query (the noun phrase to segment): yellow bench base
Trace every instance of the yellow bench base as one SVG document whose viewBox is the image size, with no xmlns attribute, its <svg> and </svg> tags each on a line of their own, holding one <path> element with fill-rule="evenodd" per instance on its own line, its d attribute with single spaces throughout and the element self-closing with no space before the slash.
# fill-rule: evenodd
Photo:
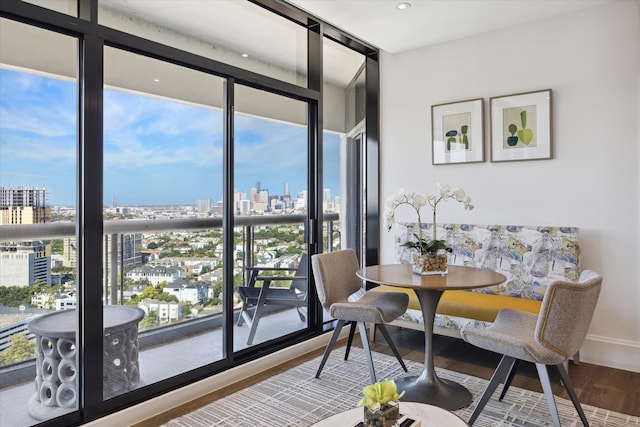
<svg viewBox="0 0 640 427">
<path fill-rule="evenodd" d="M 515 297 L 489 294 L 459 290 L 452 290 L 444 292 L 438 304 L 436 312 L 440 314 L 448 315 L 490 322 L 494 321 L 501 308 L 510 308 L 530 312 L 534 314 L 538 314 L 541 306 L 541 301 Z M 412 289 L 382 285 L 374 289 L 377 291 L 384 291 L 403 292 L 410 296 L 409 305 L 410 309 L 421 310 L 417 296 Z"/>
</svg>

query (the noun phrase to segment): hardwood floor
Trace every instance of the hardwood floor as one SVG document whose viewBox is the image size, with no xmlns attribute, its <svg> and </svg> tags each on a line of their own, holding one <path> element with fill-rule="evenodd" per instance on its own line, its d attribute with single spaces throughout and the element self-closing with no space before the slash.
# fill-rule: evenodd
<svg viewBox="0 0 640 427">
<path fill-rule="evenodd" d="M 640 417 L 640 373 L 609 368 L 582 362 L 578 365 L 570 364 L 569 371 L 576 393 L 582 403 Z M 490 378 L 500 359 L 500 355 L 477 348 L 459 339 L 435 335 L 433 341 L 435 366 L 486 379 Z M 305 356 L 292 360 L 269 371 L 210 394 L 177 408 L 135 425 L 134 427 L 150 427 L 159 425 L 196 409 L 229 394 L 254 384 L 270 376 L 286 370 L 293 366 L 322 354 L 322 350 L 318 350 Z M 422 363 L 424 359 L 424 338 L 422 332 L 413 330 L 388 327 L 403 359 Z M 511 385 L 543 393 L 534 364 L 522 362 Z M 383 339 L 379 339 L 371 345 L 373 351 L 385 354 L 393 355 Z M 565 399 L 569 398 L 559 380 L 552 377 L 554 394 Z M 354 345 L 362 346 L 357 336 Z"/>
</svg>

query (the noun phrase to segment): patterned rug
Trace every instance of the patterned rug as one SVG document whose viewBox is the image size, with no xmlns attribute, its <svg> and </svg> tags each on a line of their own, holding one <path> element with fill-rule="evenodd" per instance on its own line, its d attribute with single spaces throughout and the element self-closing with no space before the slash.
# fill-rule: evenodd
<svg viewBox="0 0 640 427">
<path fill-rule="evenodd" d="M 344 351 L 343 347 L 332 353 L 319 379 L 314 378 L 319 362 L 319 358 L 305 362 L 296 367 L 211 403 L 193 412 L 170 421 L 163 426 L 170 427 L 229 426 L 237 427 L 305 427 L 336 413 L 353 408 L 360 399 L 362 388 L 370 383 L 363 350 L 353 347 L 348 361 L 343 361 Z M 473 427 L 515 426 L 538 427 L 552 425 L 544 395 L 512 386 L 501 403 L 497 399 L 501 386 L 475 423 Z M 640 418 L 622 414 L 587 405 L 582 405 L 592 427 L 607 427 L 640 426 Z M 394 357 L 373 353 L 377 379 L 391 379 L 407 375 L 418 375 L 422 370 L 422 364 L 405 360 L 409 374 L 404 373 Z M 486 380 L 442 369 L 436 368 L 438 376 L 461 383 L 470 390 L 475 401 L 486 387 Z M 583 425 L 570 401 L 556 397 L 562 427 L 577 427 Z M 468 419 L 473 409 L 473 405 L 454 412 L 464 419 Z"/>
</svg>

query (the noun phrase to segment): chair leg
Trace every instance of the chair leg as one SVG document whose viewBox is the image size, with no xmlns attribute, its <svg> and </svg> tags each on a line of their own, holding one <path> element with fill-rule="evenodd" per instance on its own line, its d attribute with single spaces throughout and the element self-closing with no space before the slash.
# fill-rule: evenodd
<svg viewBox="0 0 640 427">
<path fill-rule="evenodd" d="M 482 395 L 469 419 L 468 424 L 471 426 L 480 414 L 499 384 L 500 384 L 505 377 L 508 371 L 513 364 L 515 358 L 504 355 L 497 367 L 485 390 Z"/>
<path fill-rule="evenodd" d="M 559 373 L 565 388 L 571 399 L 583 423 L 584 427 L 589 427 L 589 424 L 582 407 L 573 387 L 568 374 L 563 365 L 555 365 L 555 367 L 558 372 Z"/>
<path fill-rule="evenodd" d="M 315 376 L 318 379 L 324 366 L 336 342 L 341 330 L 345 323 L 345 320 L 338 320 L 335 328 L 331 338 L 325 350 L 322 360 Z"/>
<path fill-rule="evenodd" d="M 237 322 L 237 326 L 241 326 L 246 322 L 248 325 L 250 322 L 250 318 L 248 315 L 248 308 L 246 303 L 243 303 L 243 305 L 239 314 Z"/>
<path fill-rule="evenodd" d="M 542 386 L 552 419 L 555 427 L 561 427 L 559 416 L 553 393 L 551 386 L 550 378 L 548 372 L 547 366 L 543 364 L 536 363 L 536 366 L 538 373 Z"/>
<path fill-rule="evenodd" d="M 362 343 L 370 373 L 372 383 L 376 383 L 376 376 L 373 364 L 373 362 L 367 334 L 366 326 L 364 322 L 357 322 L 358 328 L 361 338 Z"/>
<path fill-rule="evenodd" d="M 270 285 L 270 280 L 265 280 L 262 287 L 257 301 L 255 305 L 253 316 L 250 323 L 248 322 L 250 326 L 250 332 L 247 341 L 247 345 L 251 345 L 254 339 L 257 329 L 258 324 L 260 319 L 265 305 L 267 293 Z"/>
<path fill-rule="evenodd" d="M 356 324 L 355 322 L 351 322 L 349 334 L 344 358 L 345 362 L 348 358 L 350 350 L 353 340 L 356 328 Z"/>
<path fill-rule="evenodd" d="M 258 324 L 263 310 L 264 305 L 256 305 L 253 316 L 251 322 L 247 322 L 250 326 L 250 330 L 249 335 L 247 341 L 247 345 L 251 345 L 254 339 L 257 329 Z"/>
<path fill-rule="evenodd" d="M 401 357 L 391 337 L 386 328 L 383 324 L 379 324 L 377 325 L 384 338 L 387 342 L 392 351 L 402 367 L 405 372 L 409 372 Z"/>
<path fill-rule="evenodd" d="M 510 386 L 512 381 L 515 376 L 519 363 L 519 359 L 514 359 L 514 361 L 510 368 L 509 372 L 506 379 L 502 390 L 500 396 L 498 400 L 502 401 L 507 391 Z"/>
</svg>

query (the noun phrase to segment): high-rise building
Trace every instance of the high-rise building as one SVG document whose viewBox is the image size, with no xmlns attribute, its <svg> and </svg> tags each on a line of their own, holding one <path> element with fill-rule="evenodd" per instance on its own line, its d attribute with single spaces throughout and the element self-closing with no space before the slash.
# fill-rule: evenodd
<svg viewBox="0 0 640 427">
<path fill-rule="evenodd" d="M 64 238 L 63 241 L 63 266 L 68 267 L 75 268 L 77 265 L 77 257 L 76 238 Z"/>
<path fill-rule="evenodd" d="M 23 224 L 35 224 L 46 223 L 50 221 L 50 207 L 47 200 L 48 196 L 47 190 L 43 188 L 29 187 L 8 188 L 0 187 L 0 225 Z"/>
<path fill-rule="evenodd" d="M 197 209 L 198 213 L 207 213 L 211 212 L 212 208 L 212 200 L 210 199 L 199 199 L 197 202 Z"/>
<path fill-rule="evenodd" d="M 38 241 L 10 242 L 0 242 L 0 286 L 32 286 L 36 284 L 51 285 L 51 247 L 49 243 Z M 50 221 L 50 209 L 47 190 L 43 188 L 29 187 L 8 188 L 0 187 L 0 225 L 35 224 L 46 223 Z"/>
</svg>

